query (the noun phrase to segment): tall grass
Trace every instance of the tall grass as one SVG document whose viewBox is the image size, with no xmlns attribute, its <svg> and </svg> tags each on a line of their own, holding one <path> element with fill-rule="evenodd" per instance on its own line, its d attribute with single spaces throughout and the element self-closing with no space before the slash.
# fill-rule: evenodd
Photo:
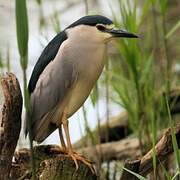
<svg viewBox="0 0 180 180">
<path fill-rule="evenodd" d="M 180 176 L 180 152 L 178 148 L 178 144 L 177 142 L 178 140 L 176 139 L 175 132 L 175 127 L 174 129 L 175 124 L 172 120 L 171 114 L 170 112 L 170 108 L 168 103 L 168 99 L 166 95 L 166 97 L 167 112 L 168 113 L 169 123 L 171 128 L 172 134 L 171 133 L 172 137 L 172 142 L 174 151 L 175 157 L 177 164 L 177 166 L 179 174 Z"/>
<path fill-rule="evenodd" d="M 7 47 L 6 56 L 6 64 L 7 70 L 9 73 L 11 68 L 10 59 L 10 48 L 8 43 Z"/>
<path fill-rule="evenodd" d="M 159 0 L 160 11 L 161 15 L 162 23 L 163 39 L 164 48 L 166 65 L 165 71 L 166 77 L 166 89 L 167 95 L 170 91 L 171 87 L 171 62 L 169 54 L 168 43 L 167 39 L 166 38 L 167 31 L 166 22 L 166 16 L 168 8 L 168 1 L 166 0 Z"/>
<path fill-rule="evenodd" d="M 112 61 L 112 66 L 113 78 L 112 85 L 116 93 L 118 94 L 120 102 L 119 103 L 128 111 L 129 115 L 130 124 L 134 131 L 138 135 L 141 148 L 143 154 L 144 149 L 143 140 L 144 135 L 147 140 L 150 141 L 150 127 L 147 121 L 151 122 L 150 117 L 154 118 L 152 111 L 153 113 L 154 100 L 154 93 L 153 88 L 155 88 L 154 80 L 153 61 L 151 52 L 147 52 L 141 47 L 143 42 L 142 37 L 138 40 L 128 39 L 121 39 L 118 45 L 121 58 L 118 57 L 116 60 Z M 118 21 L 122 23 L 117 25 L 123 27 L 129 31 L 136 33 L 140 31 L 140 22 L 139 17 L 137 17 L 137 5 L 136 1 L 133 6 L 128 0 L 126 5 L 123 1 L 119 1 L 119 5 L 122 18 L 123 19 Z M 154 129 L 156 124 L 152 123 Z M 151 114 L 151 116 L 148 115 Z"/>
<path fill-rule="evenodd" d="M 3 56 L 0 50 L 0 69 L 4 68 L 3 67 Z"/>
<path fill-rule="evenodd" d="M 141 38 L 137 40 L 131 39 L 120 39 L 118 45 L 119 55 L 111 60 L 111 71 L 113 75 L 111 85 L 118 96 L 120 100 L 114 100 L 127 110 L 129 118 L 129 123 L 135 133 L 139 139 L 140 147 L 143 155 L 148 149 L 153 148 L 153 166 L 154 168 L 153 179 L 157 179 L 158 175 L 156 164 L 156 156 L 155 145 L 157 141 L 157 132 L 168 125 L 168 117 L 165 104 L 165 100 L 161 93 L 166 92 L 168 95 L 172 87 L 171 83 L 172 79 L 172 67 L 169 56 L 168 41 L 166 37 L 168 31 L 166 25 L 166 15 L 168 11 L 167 5 L 167 1 L 161 1 L 155 0 L 149 1 L 147 0 L 142 2 L 138 0 L 132 2 L 128 0 L 127 1 L 119 0 L 119 9 L 121 16 L 118 20 L 112 8 L 112 14 L 117 25 L 128 30 L 128 31 L 140 34 Z M 162 69 L 156 66 L 158 65 L 157 60 L 162 57 L 162 61 L 165 65 Z M 164 52 L 163 56 L 158 55 L 161 51 L 163 47 Z M 177 155 L 174 156 L 178 164 L 179 163 L 179 159 Z M 162 22 L 162 31 L 159 31 L 160 27 L 159 22 Z M 160 17 L 157 16 L 156 11 L 160 11 Z M 162 47 L 154 47 L 155 44 L 159 46 L 160 45 Z M 153 18 L 150 18 L 151 10 Z M 177 150 L 177 146 L 175 146 L 175 153 Z M 155 34 L 155 39 L 151 36 Z M 157 52 L 159 48 L 161 50 Z M 141 7 L 141 9 L 137 8 Z"/>
<path fill-rule="evenodd" d="M 16 0 L 16 30 L 17 36 L 18 48 L 20 56 L 20 61 L 21 67 L 23 74 L 23 80 L 24 86 L 23 90 L 24 94 L 24 104 L 27 112 L 28 114 L 30 110 L 29 103 L 29 96 L 27 86 L 27 78 L 26 73 L 28 62 L 28 39 L 29 35 L 28 26 L 28 19 L 26 1 L 24 0 Z M 29 121 L 27 122 L 28 124 L 28 131 L 29 141 L 31 152 L 31 163 L 32 173 L 32 177 L 34 180 L 36 179 L 35 174 L 35 163 L 33 151 L 32 131 L 31 128 L 31 118 L 28 118 Z"/>
</svg>

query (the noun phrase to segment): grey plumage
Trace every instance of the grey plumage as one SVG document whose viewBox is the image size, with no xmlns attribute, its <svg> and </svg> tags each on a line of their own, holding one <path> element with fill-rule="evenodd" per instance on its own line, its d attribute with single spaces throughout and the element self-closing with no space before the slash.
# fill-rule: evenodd
<svg viewBox="0 0 180 180">
<path fill-rule="evenodd" d="M 31 126 L 32 132 L 32 139 L 41 142 L 57 128 L 61 127 L 62 119 L 62 114 L 66 112 L 66 118 L 72 116 L 82 105 L 89 95 L 92 88 L 102 72 L 105 62 L 105 55 L 107 42 L 113 37 L 120 37 L 124 34 L 125 37 L 138 37 L 133 34 L 122 31 L 113 30 L 110 26 L 105 27 L 105 25 L 111 25 L 112 21 L 102 16 L 88 16 L 82 18 L 71 25 L 59 34 L 50 42 L 41 55 L 34 69 L 28 86 L 30 95 L 30 114 L 26 114 L 26 125 L 30 116 L 32 122 Z M 26 128 L 26 135 L 28 132 L 27 125 Z"/>
<path fill-rule="evenodd" d="M 31 95 L 31 108 L 32 116 L 31 114 L 32 122 L 32 129 L 33 139 L 37 140 L 39 142 L 43 141 L 47 136 L 57 128 L 55 125 L 58 120 L 60 121 L 61 115 L 62 117 L 62 112 L 63 108 L 59 109 L 58 111 L 58 107 L 67 97 L 68 93 L 76 79 L 77 75 L 74 68 L 72 64 L 70 64 L 66 61 L 56 62 L 56 60 L 53 60 L 44 71 L 42 75 L 40 76 L 36 86 L 36 88 L 32 94 Z M 53 65 L 57 63 L 60 63 L 57 65 Z M 57 78 L 52 78 L 52 77 L 56 77 Z"/>
<path fill-rule="evenodd" d="M 81 37 L 81 44 L 77 43 L 73 33 L 69 32 L 68 39 L 61 45 L 59 50 L 54 60 L 49 63 L 41 74 L 37 82 L 36 87 L 31 95 L 32 129 L 33 135 L 33 139 L 41 143 L 50 133 L 56 129 L 61 122 L 62 111 L 64 110 L 65 103 L 68 108 L 68 117 L 72 115 L 84 102 L 88 96 L 95 82 L 99 76 L 103 68 L 104 63 L 103 58 L 105 50 L 105 44 L 101 42 L 97 42 L 94 44 L 95 39 L 91 38 L 91 33 L 87 32 L 86 26 L 82 26 L 85 34 L 79 34 L 79 40 Z M 89 37 L 92 41 L 87 47 L 87 34 L 85 33 L 89 33 Z M 95 31 L 92 27 L 91 32 Z M 79 73 L 81 78 L 78 78 Z M 76 83 L 74 87 L 73 86 L 76 80 Z M 74 43 L 76 45 L 74 48 Z M 89 61 L 91 63 L 89 66 Z"/>
</svg>

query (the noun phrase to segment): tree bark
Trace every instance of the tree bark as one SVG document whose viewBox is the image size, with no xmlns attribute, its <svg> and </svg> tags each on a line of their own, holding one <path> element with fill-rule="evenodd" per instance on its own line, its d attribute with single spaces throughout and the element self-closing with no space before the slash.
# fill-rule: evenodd
<svg viewBox="0 0 180 180">
<path fill-rule="evenodd" d="M 105 143 L 98 145 L 85 148 L 81 148 L 77 150 L 78 152 L 83 154 L 87 157 L 93 161 L 97 161 L 98 154 L 101 154 L 101 161 L 104 162 L 115 160 L 118 160 L 123 161 L 127 159 L 133 157 L 135 158 L 141 155 L 140 154 L 139 142 L 137 138 L 128 138 L 128 137 L 124 139 L 119 141 L 107 143 Z"/>
<path fill-rule="evenodd" d="M 172 129 L 170 128 L 168 128 L 165 132 L 161 139 L 158 142 L 155 147 L 156 165 L 160 165 L 159 164 L 164 162 L 174 151 L 172 140 Z M 150 151 L 145 154 L 142 158 L 135 160 L 131 161 L 127 161 L 125 164 L 125 168 L 126 167 L 130 168 L 128 169 L 139 174 L 143 176 L 145 176 L 153 170 L 153 149 L 150 150 Z M 177 143 L 178 148 L 180 149 L 180 124 L 179 124 L 177 125 L 176 126 L 175 135 Z M 132 174 L 125 170 L 124 170 L 122 174 L 121 180 L 125 180 L 127 179 L 123 177 L 127 177 L 130 173 L 132 177 L 133 176 Z M 136 163 L 139 161 L 140 162 L 138 168 L 137 165 Z M 134 179 L 138 179 L 135 177 L 134 175 Z"/>
<path fill-rule="evenodd" d="M 40 172 L 39 179 L 42 180 L 61 180 L 59 179 L 66 180 L 96 180 L 97 178 L 95 174 L 92 174 L 91 170 L 84 164 L 83 163 L 79 163 L 79 169 L 77 170 L 75 169 L 74 162 L 68 158 L 63 155 L 59 155 L 55 158 L 51 158 L 47 160 L 43 161 L 43 163 L 41 163 L 42 172 Z"/>
<path fill-rule="evenodd" d="M 66 177 L 67 180 L 71 180 L 74 175 L 78 178 L 83 180 L 90 179 L 99 179 L 95 174 L 93 174 L 89 168 L 81 162 L 79 162 L 80 167 L 78 171 L 76 171 L 74 162 L 68 157 L 60 152 L 57 145 L 42 145 L 40 146 L 35 146 L 34 149 L 35 159 L 37 170 L 37 174 L 38 178 L 43 178 L 45 179 L 50 172 L 52 178 L 56 179 L 56 177 Z M 134 157 L 138 157 L 140 155 L 139 144 L 138 139 L 134 138 L 127 138 L 120 141 L 109 143 L 105 143 L 99 146 L 84 148 L 80 148 L 77 152 L 82 154 L 92 160 L 96 165 L 97 157 L 96 151 L 102 155 L 102 161 L 104 162 L 112 160 L 120 160 L 124 161 L 128 158 Z M 25 148 L 19 150 L 15 152 L 14 157 L 14 161 L 11 172 L 11 177 L 18 178 L 31 178 L 30 165 L 31 167 L 30 160 L 30 150 Z"/>
<path fill-rule="evenodd" d="M 38 169 L 37 170 L 38 177 L 43 180 L 52 177 L 55 179 L 62 177 L 66 177 L 66 179 L 70 180 L 74 178 L 74 176 L 78 179 L 97 179 L 96 175 L 92 174 L 91 170 L 86 166 L 79 161 L 80 167 L 78 171 L 75 170 L 74 162 L 65 155 L 59 153 L 57 146 L 53 145 L 47 145 L 45 146 L 38 146 L 34 147 L 35 156 Z M 140 153 L 139 146 L 139 141 L 135 138 L 127 138 L 120 141 L 110 143 L 106 143 L 92 147 L 85 148 L 77 150 L 79 151 L 77 152 L 82 153 L 92 160 L 96 162 L 96 154 L 97 152 L 101 153 L 102 159 L 103 162 L 113 160 L 125 160 L 128 158 L 134 158 L 139 157 Z M 172 141 L 172 132 L 170 128 L 168 128 L 155 146 L 156 152 L 157 165 L 164 162 L 174 151 Z M 153 157 L 153 151 L 152 149 L 142 157 L 135 160 L 128 160 L 125 164 L 125 168 L 144 176 L 153 170 L 153 165 L 152 161 Z M 27 172 L 30 166 L 29 161 L 30 157 L 30 153 L 28 149 L 21 149 L 15 153 L 15 162 L 12 169 L 12 174 L 16 177 L 16 173 L 21 174 L 21 176 L 29 177 L 30 173 L 24 174 L 22 173 Z M 125 170 L 124 170 L 122 174 L 121 180 L 132 179 L 137 179 L 135 176 Z M 180 124 L 176 126 L 175 136 L 177 141 L 178 148 L 180 148 Z M 19 165 L 19 173 L 17 168 Z"/>
<path fill-rule="evenodd" d="M 44 180 L 49 180 L 53 179 L 54 180 L 65 180 L 63 179 L 70 180 L 97 180 L 97 178 L 96 174 L 92 172 L 90 168 L 82 162 L 78 161 L 79 168 L 77 171 L 74 161 L 66 155 L 59 151 L 59 146 L 53 145 L 42 145 L 38 146 L 35 146 L 34 149 L 35 160 L 37 169 L 36 170 L 37 179 Z M 30 162 L 30 150 L 25 148 L 17 151 L 16 151 L 14 156 L 15 158 L 11 171 L 11 177 L 15 179 L 31 179 Z"/>
<path fill-rule="evenodd" d="M 1 106 L 2 104 L 0 115 L 0 178 L 1 180 L 5 180 L 9 179 L 9 173 L 11 168 L 12 158 L 16 147 L 20 132 L 21 126 L 21 122 L 22 102 L 22 97 L 20 87 L 18 81 L 14 75 L 10 73 L 8 73 L 5 77 L 1 77 L 1 96 L 3 97 L 3 101 L 1 101 Z"/>
<path fill-rule="evenodd" d="M 161 139 L 158 142 L 155 147 L 156 155 L 157 162 L 156 160 L 157 165 L 158 165 L 167 159 L 169 155 L 171 155 L 174 151 L 172 140 L 172 129 L 170 128 L 168 128 L 165 132 Z M 152 171 L 153 167 L 153 162 L 152 164 L 153 158 L 153 150 L 152 148 L 149 152 L 144 155 L 141 159 L 141 161 L 139 169 L 139 173 L 142 175 L 146 175 L 150 172 Z M 179 123 L 176 127 L 175 131 L 175 135 L 177 143 L 178 148 L 180 149 L 180 125 Z"/>
</svg>

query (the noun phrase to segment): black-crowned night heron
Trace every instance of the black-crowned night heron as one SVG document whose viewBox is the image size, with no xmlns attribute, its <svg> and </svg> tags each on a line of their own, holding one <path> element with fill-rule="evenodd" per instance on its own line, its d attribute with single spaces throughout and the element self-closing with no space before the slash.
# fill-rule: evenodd
<svg viewBox="0 0 180 180">
<path fill-rule="evenodd" d="M 59 127 L 59 132 L 61 144 L 66 152 L 69 154 L 76 164 L 76 168 L 78 168 L 77 160 L 83 161 L 84 163 L 89 164 L 84 158 L 73 151 L 68 128 L 68 118 L 74 114 L 83 104 L 89 95 L 94 85 L 102 72 L 105 62 L 104 56 L 106 51 L 107 43 L 112 39 L 117 37 L 136 38 L 138 37 L 136 35 L 128 32 L 116 29 L 112 21 L 105 17 L 98 15 L 91 16 L 85 16 L 73 23 L 64 30 L 55 36 L 43 51 L 35 66 L 31 76 L 28 88 L 30 95 L 30 114 L 27 115 L 26 122 L 31 116 L 32 123 L 30 128 L 32 129 L 32 139 L 40 143 L 50 135 L 54 131 Z M 62 126 L 66 135 L 67 147 L 65 143 L 62 132 Z M 26 125 L 26 134 L 28 133 L 28 129 Z"/>
</svg>

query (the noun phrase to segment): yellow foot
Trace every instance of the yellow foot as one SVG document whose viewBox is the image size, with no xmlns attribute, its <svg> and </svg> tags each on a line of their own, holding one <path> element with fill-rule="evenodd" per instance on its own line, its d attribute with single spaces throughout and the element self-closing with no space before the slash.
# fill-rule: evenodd
<svg viewBox="0 0 180 180">
<path fill-rule="evenodd" d="M 89 167 L 93 174 L 95 174 L 95 172 L 92 162 L 88 160 L 88 159 L 81 155 L 75 152 L 71 151 L 69 151 L 68 154 L 68 156 L 70 156 L 74 162 L 76 166 L 76 170 L 78 170 L 79 167 L 78 162 L 79 161 L 83 162 L 83 163 Z"/>
<path fill-rule="evenodd" d="M 66 155 L 71 157 L 74 162 L 76 166 L 76 170 L 78 170 L 79 167 L 78 162 L 79 161 L 83 162 L 84 164 L 88 166 L 93 174 L 95 174 L 96 173 L 94 168 L 92 162 L 86 158 L 82 155 L 70 150 L 67 148 L 65 147 L 55 146 L 51 148 L 51 152 L 56 153 L 66 154 Z"/>
</svg>

